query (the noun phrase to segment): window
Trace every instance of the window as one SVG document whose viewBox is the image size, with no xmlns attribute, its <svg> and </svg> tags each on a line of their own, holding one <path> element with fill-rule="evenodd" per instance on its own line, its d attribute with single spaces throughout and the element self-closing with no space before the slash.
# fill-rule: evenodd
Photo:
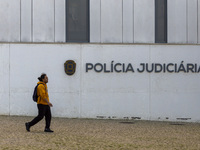
<svg viewBox="0 0 200 150">
<path fill-rule="evenodd" d="M 155 42 L 158 43 L 167 43 L 167 0 L 155 0 Z"/>
<path fill-rule="evenodd" d="M 89 42 L 89 0 L 66 0 L 66 38 L 67 42 Z"/>
</svg>

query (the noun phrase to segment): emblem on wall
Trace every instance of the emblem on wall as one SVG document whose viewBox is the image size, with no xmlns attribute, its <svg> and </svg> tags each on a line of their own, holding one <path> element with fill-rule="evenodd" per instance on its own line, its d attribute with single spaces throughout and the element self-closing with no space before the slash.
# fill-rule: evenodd
<svg viewBox="0 0 200 150">
<path fill-rule="evenodd" d="M 76 69 L 76 63 L 72 60 L 67 60 L 64 64 L 65 73 L 68 75 L 73 75 L 75 73 Z"/>
</svg>

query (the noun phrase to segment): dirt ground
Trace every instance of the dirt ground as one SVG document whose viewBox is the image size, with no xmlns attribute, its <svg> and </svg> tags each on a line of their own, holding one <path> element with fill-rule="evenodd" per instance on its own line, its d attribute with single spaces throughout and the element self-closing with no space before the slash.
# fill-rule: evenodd
<svg viewBox="0 0 200 150">
<path fill-rule="evenodd" d="M 27 132 L 25 129 L 25 122 L 30 121 L 34 118 L 32 117 L 1 116 L 0 117 L 0 150 L 132 150 L 136 149 L 141 150 L 188 150 L 200 150 L 200 123 L 185 123 L 159 122 L 148 121 L 120 120 L 114 120 L 76 119 L 56 118 L 52 118 L 52 122 L 51 129 L 54 130 L 54 133 L 47 133 L 43 132 L 45 122 L 43 120 L 31 128 L 31 132 Z"/>
</svg>

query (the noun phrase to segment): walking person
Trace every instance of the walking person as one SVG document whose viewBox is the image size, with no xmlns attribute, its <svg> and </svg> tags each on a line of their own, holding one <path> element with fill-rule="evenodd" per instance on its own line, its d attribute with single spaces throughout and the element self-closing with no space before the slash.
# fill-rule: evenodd
<svg viewBox="0 0 200 150">
<path fill-rule="evenodd" d="M 54 132 L 50 129 L 51 119 L 51 111 L 50 107 L 54 107 L 53 106 L 50 102 L 49 99 L 47 86 L 48 80 L 48 78 L 46 74 L 42 74 L 38 79 L 40 81 L 36 84 L 38 84 L 37 91 L 38 98 L 37 102 L 38 112 L 38 116 L 36 117 L 30 122 L 25 123 L 26 129 L 29 133 L 30 132 L 30 128 L 36 124 L 44 118 L 45 115 L 45 117 L 46 125 L 44 131 L 45 132 Z"/>
</svg>

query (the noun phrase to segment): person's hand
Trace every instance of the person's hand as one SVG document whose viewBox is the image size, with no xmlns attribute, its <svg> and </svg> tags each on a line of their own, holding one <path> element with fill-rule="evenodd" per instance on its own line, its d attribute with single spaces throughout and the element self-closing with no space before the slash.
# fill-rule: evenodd
<svg viewBox="0 0 200 150">
<path fill-rule="evenodd" d="M 49 102 L 48 105 L 51 107 L 53 107 L 52 103 Z"/>
</svg>

